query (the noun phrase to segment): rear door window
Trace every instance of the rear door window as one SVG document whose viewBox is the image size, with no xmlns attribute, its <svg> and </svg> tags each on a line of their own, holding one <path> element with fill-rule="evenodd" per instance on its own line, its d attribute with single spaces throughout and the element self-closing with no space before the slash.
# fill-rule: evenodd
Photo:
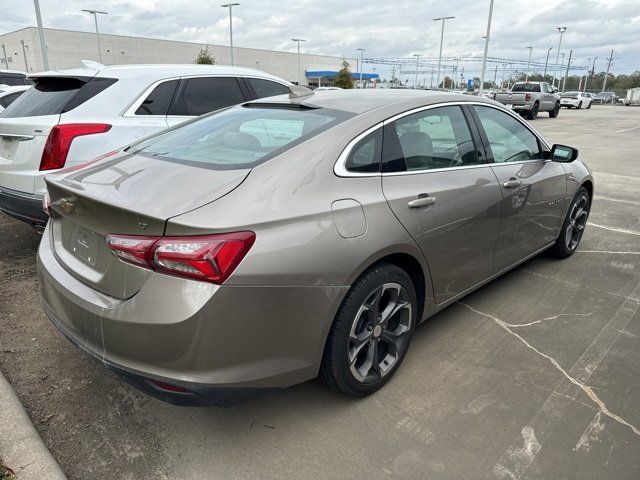
<svg viewBox="0 0 640 480">
<path fill-rule="evenodd" d="M 238 79 L 230 77 L 200 77 L 196 78 L 183 79 L 176 95 L 177 97 L 173 104 L 170 108 L 168 114 L 179 116 L 198 116 L 216 110 L 244 102 L 246 100 L 241 90 Z"/>
<path fill-rule="evenodd" d="M 29 89 L 0 114 L 3 118 L 10 118 L 55 115 L 67 112 L 77 107 L 104 90 L 117 81 L 118 79 L 81 77 L 77 78 L 63 77 L 41 77 L 36 80 L 34 87 Z"/>
<path fill-rule="evenodd" d="M 256 98 L 262 98 L 290 93 L 290 89 L 286 86 L 269 80 L 252 78 L 246 78 L 247 81 L 254 91 Z"/>
<path fill-rule="evenodd" d="M 135 111 L 135 115 L 159 115 L 163 116 L 167 114 L 170 105 L 175 91 L 178 84 L 178 80 L 170 80 L 161 83 L 156 86 Z"/>
<path fill-rule="evenodd" d="M 8 106 L 20 96 L 22 92 L 16 92 L 11 94 L 10 94 L 3 96 L 5 97 L 0 98 L 0 105 L 4 108 L 8 107 Z"/>
</svg>

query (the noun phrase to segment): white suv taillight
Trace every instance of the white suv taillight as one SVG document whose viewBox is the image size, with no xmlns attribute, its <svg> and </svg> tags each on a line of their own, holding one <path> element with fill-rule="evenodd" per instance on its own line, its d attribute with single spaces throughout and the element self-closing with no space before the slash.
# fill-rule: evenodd
<svg viewBox="0 0 640 480">
<path fill-rule="evenodd" d="M 107 244 L 115 255 L 125 262 L 171 275 L 222 284 L 233 272 L 255 242 L 255 233 L 248 231 L 200 236 L 169 237 L 160 237 L 110 234 L 106 236 Z"/>
<path fill-rule="evenodd" d="M 76 137 L 80 136 L 104 133 L 111 129 L 111 125 L 99 123 L 78 123 L 76 124 L 62 124 L 54 126 L 48 136 L 41 159 L 39 170 L 42 171 L 64 168 L 71 144 Z"/>
</svg>

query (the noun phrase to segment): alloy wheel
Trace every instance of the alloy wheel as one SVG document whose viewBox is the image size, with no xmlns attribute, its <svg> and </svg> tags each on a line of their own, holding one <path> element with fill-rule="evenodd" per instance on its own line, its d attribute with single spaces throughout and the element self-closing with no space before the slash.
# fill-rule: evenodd
<svg viewBox="0 0 640 480">
<path fill-rule="evenodd" d="M 399 283 L 384 283 L 369 294 L 358 310 L 350 330 L 348 349 L 348 361 L 351 374 L 359 383 L 372 383 L 387 375 L 402 356 L 409 344 L 412 317 L 411 302 L 408 292 Z"/>
<path fill-rule="evenodd" d="M 575 249 L 580 241 L 587 222 L 588 212 L 588 199 L 586 195 L 582 195 L 575 203 L 572 208 L 569 217 L 569 222 L 566 229 L 565 236 L 565 243 L 567 248 L 571 251 Z"/>
</svg>

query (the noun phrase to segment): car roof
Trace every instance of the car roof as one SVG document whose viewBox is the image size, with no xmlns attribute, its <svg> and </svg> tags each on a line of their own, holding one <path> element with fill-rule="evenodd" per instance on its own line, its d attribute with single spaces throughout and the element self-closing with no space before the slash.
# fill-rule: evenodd
<svg viewBox="0 0 640 480">
<path fill-rule="evenodd" d="M 4 96 L 15 92 L 28 90 L 33 85 L 19 85 L 17 86 L 0 86 L 0 96 Z"/>
<path fill-rule="evenodd" d="M 179 64 L 142 64 L 105 66 L 95 62 L 83 61 L 84 66 L 80 68 L 40 72 L 29 75 L 30 78 L 53 77 L 103 77 L 123 79 L 137 77 L 141 75 L 146 77 L 155 76 L 159 79 L 165 78 L 204 75 L 223 75 L 256 77 L 270 79 L 283 83 L 291 84 L 285 80 L 257 69 L 219 65 Z"/>
<path fill-rule="evenodd" d="M 282 95 L 255 100 L 247 103 L 254 104 L 277 105 L 300 105 L 312 108 L 324 108 L 340 110 L 360 114 L 374 109 L 386 107 L 390 110 L 404 111 L 408 109 L 440 103 L 453 102 L 459 103 L 464 102 L 477 102 L 491 104 L 497 103 L 478 96 L 464 96 L 459 94 L 436 91 L 405 89 L 345 89 L 343 90 L 328 90 L 318 94 L 311 93 L 305 96 Z"/>
<path fill-rule="evenodd" d="M 26 73 L 25 73 L 21 71 L 14 70 L 10 70 L 0 69 L 0 74 L 5 74 L 22 76 L 26 76 Z"/>
</svg>

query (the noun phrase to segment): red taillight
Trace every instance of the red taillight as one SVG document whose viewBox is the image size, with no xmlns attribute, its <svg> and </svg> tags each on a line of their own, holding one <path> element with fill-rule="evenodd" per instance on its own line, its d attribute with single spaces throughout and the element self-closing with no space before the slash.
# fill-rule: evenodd
<svg viewBox="0 0 640 480">
<path fill-rule="evenodd" d="M 255 240 L 255 235 L 252 231 L 230 233 L 201 236 L 173 237 L 159 237 L 116 235 L 106 235 L 107 242 L 113 253 L 123 261 L 171 275 L 189 278 L 221 284 L 230 276 L 252 246 Z"/>
<path fill-rule="evenodd" d="M 41 159 L 39 170 L 42 171 L 57 169 L 64 167 L 71 144 L 76 137 L 107 132 L 111 129 L 111 125 L 98 123 L 84 124 L 63 124 L 54 126 L 51 131 L 47 139 Z"/>
<path fill-rule="evenodd" d="M 530 93 L 526 93 L 525 96 L 525 101 L 529 102 L 531 99 L 531 95 Z"/>
</svg>

